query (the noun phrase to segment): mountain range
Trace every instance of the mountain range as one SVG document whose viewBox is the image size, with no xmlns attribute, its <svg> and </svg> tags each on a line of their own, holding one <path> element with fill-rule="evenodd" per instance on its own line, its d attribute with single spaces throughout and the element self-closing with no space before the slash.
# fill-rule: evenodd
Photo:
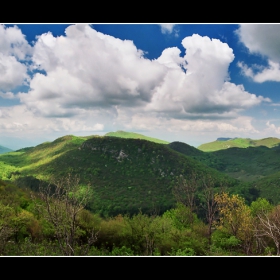
<svg viewBox="0 0 280 280">
<path fill-rule="evenodd" d="M 173 206 L 176 201 L 172 191 L 180 176 L 190 180 L 194 175 L 200 179 L 211 180 L 217 188 L 222 186 L 232 193 L 241 194 L 249 202 L 260 196 L 268 199 L 274 203 L 280 203 L 280 191 L 278 185 L 280 174 L 279 146 L 280 140 L 276 138 L 269 138 L 256 140 L 237 138 L 207 143 L 196 148 L 185 143 L 175 141 L 171 143 L 131 132 L 118 131 L 101 136 L 94 135 L 82 137 L 67 135 L 50 142 L 45 142 L 34 147 L 28 147 L 15 151 L 10 151 L 0 155 L 0 172 L 2 179 L 14 182 L 19 188 L 28 188 L 36 191 L 42 182 L 50 182 L 56 178 L 64 178 L 68 174 L 79 175 L 81 185 L 90 185 L 92 190 L 92 198 L 88 206 L 89 209 L 104 216 L 136 213 L 140 210 L 147 213 L 157 210 L 162 213 Z"/>
</svg>

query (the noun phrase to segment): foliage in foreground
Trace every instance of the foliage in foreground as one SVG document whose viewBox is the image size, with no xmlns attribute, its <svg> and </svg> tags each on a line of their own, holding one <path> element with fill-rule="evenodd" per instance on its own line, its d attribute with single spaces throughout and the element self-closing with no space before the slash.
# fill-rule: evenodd
<svg viewBox="0 0 280 280">
<path fill-rule="evenodd" d="M 190 208 L 188 200 L 183 200 L 187 203 L 178 202 L 175 207 L 166 211 L 161 215 L 155 213 L 148 215 L 140 211 L 133 215 L 120 215 L 104 218 L 85 209 L 88 194 L 86 190 L 78 188 L 79 182 L 76 177 L 69 177 L 62 181 L 54 182 L 36 194 L 25 191 L 3 181 L 0 181 L 0 256 L 72 256 L 76 255 L 85 256 L 182 256 L 249 255 L 279 255 L 280 206 L 273 206 L 265 198 L 260 198 L 247 205 L 243 197 L 225 192 L 221 190 L 215 192 L 210 196 L 205 196 L 205 206 L 208 198 L 213 206 L 212 213 L 214 217 L 209 237 L 209 220 L 198 217 L 196 207 Z M 212 190 L 210 185 L 208 192 Z M 191 194 L 185 191 L 185 195 Z"/>
</svg>

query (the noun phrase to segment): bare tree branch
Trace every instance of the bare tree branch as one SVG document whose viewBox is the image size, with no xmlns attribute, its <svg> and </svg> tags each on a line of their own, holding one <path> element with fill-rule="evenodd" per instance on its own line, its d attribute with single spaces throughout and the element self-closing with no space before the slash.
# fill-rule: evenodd
<svg viewBox="0 0 280 280">
<path fill-rule="evenodd" d="M 53 225 L 56 237 L 63 255 L 75 255 L 77 250 L 76 249 L 80 235 L 80 229 L 77 217 L 81 210 L 84 209 L 89 199 L 90 186 L 88 185 L 86 189 L 81 191 L 80 181 L 78 176 L 72 176 L 70 173 L 68 176 L 59 180 L 52 182 L 46 187 L 40 184 L 38 196 L 43 203 L 38 203 L 38 201 L 34 199 L 37 211 L 48 221 Z M 87 248 L 97 240 L 97 235 L 93 229 L 88 241 L 87 247 L 83 246 L 83 250 L 79 248 L 80 252 L 87 252 L 89 248 Z"/>
</svg>

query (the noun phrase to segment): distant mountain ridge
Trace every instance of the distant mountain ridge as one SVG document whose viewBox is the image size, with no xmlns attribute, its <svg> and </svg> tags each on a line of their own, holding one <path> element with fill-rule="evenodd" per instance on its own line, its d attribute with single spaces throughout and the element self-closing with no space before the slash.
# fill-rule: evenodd
<svg viewBox="0 0 280 280">
<path fill-rule="evenodd" d="M 219 138 L 215 141 L 207 143 L 205 143 L 197 147 L 197 149 L 198 149 L 205 152 L 209 152 L 221 150 L 231 148 L 245 148 L 252 147 L 265 146 L 269 148 L 273 148 L 278 146 L 279 144 L 280 146 L 280 139 L 279 139 L 275 137 L 267 137 L 269 138 L 265 138 L 257 140 L 253 140 L 249 138 L 233 138 L 229 140 L 217 140 L 220 139 L 227 139 L 225 138 Z"/>
<path fill-rule="evenodd" d="M 0 145 L 0 154 L 1 154 L 13 151 L 13 150 L 6 147 Z"/>
<path fill-rule="evenodd" d="M 231 138 L 220 137 L 219 139 L 218 137 L 216 141 L 226 141 L 230 140 L 237 139 L 237 137 Z"/>
</svg>

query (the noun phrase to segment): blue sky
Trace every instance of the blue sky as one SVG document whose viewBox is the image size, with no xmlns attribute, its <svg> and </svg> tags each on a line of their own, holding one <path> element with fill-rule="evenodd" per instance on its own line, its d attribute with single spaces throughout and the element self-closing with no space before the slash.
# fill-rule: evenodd
<svg viewBox="0 0 280 280">
<path fill-rule="evenodd" d="M 30 146 L 34 146 L 46 141 L 52 141 L 61 136 L 72 134 L 77 136 L 94 135 L 103 135 L 108 132 L 119 130 L 130 131 L 169 141 L 180 141 L 196 147 L 204 143 L 213 141 L 220 137 L 239 137 L 255 139 L 274 137 L 280 138 L 280 24 L 103 24 L 93 24 L 0 24 L 0 145 L 15 149 Z"/>
</svg>

